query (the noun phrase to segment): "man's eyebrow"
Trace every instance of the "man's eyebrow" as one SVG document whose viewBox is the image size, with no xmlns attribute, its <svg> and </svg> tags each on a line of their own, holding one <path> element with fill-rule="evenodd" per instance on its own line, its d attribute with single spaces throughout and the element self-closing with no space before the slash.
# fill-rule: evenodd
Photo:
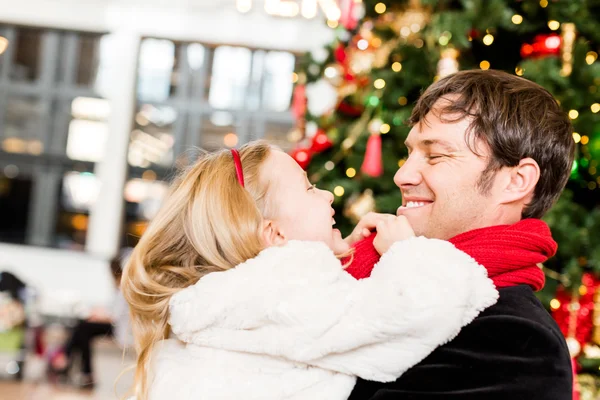
<svg viewBox="0 0 600 400">
<path fill-rule="evenodd" d="M 420 145 L 426 147 L 430 147 L 436 145 L 438 145 L 442 147 L 446 150 L 451 152 L 455 152 L 458 151 L 458 150 L 455 145 L 449 142 L 443 140 L 437 139 L 426 139 L 419 142 Z"/>
</svg>

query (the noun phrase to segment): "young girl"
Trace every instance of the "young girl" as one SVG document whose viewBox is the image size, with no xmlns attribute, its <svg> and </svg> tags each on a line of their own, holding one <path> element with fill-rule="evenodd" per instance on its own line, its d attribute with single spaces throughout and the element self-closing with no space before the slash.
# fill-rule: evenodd
<svg viewBox="0 0 600 400">
<path fill-rule="evenodd" d="M 415 237 L 404 218 L 383 215 L 377 223 L 376 248 L 383 256 L 369 278 L 358 281 L 349 275 L 336 255 L 349 254 L 350 247 L 334 225 L 333 194 L 316 188 L 292 158 L 262 141 L 243 146 L 238 152 L 225 150 L 204 156 L 175 183 L 168 199 L 137 245 L 124 272 L 122 291 L 130 304 L 137 349 L 136 392 L 137 400 L 246 399 L 347 399 L 357 377 L 379 381 L 392 381 L 454 336 L 482 310 L 496 302 L 497 292 L 482 266 L 447 242 Z M 373 227 L 374 221 L 361 221 L 356 232 Z"/>
</svg>

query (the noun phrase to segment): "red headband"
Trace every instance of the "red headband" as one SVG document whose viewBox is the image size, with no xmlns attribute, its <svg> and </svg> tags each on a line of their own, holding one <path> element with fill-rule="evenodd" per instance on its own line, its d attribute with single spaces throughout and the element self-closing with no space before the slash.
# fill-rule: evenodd
<svg viewBox="0 0 600 400">
<path fill-rule="evenodd" d="M 236 149 L 231 149 L 231 153 L 232 153 L 235 165 L 236 172 L 237 178 L 241 186 L 244 187 L 244 180 L 242 166 L 240 158 L 239 153 Z"/>
</svg>

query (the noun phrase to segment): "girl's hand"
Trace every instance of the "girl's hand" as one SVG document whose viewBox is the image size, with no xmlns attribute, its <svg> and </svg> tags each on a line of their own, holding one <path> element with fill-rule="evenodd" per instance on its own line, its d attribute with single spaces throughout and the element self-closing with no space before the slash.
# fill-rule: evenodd
<svg viewBox="0 0 600 400">
<path fill-rule="evenodd" d="M 344 239 L 350 246 L 358 241 L 370 236 L 372 232 L 370 231 L 375 229 L 378 223 L 385 221 L 395 220 L 396 216 L 391 214 L 387 214 L 370 212 L 363 217 L 362 217 L 350 235 Z"/>
<path fill-rule="evenodd" d="M 408 239 L 415 236 L 413 229 L 405 216 L 393 216 L 393 218 L 379 221 L 376 225 L 377 235 L 374 240 L 373 245 L 380 255 L 384 253 L 396 242 Z"/>
</svg>

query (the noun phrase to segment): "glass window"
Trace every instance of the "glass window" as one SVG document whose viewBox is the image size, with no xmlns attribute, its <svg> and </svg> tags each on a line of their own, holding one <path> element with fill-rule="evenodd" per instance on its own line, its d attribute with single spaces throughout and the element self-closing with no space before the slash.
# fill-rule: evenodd
<svg viewBox="0 0 600 400">
<path fill-rule="evenodd" d="M 34 97 L 28 96 L 19 96 L 17 95 L 8 97 L 6 104 L 6 110 L 4 122 L 4 127 L 2 147 L 3 151 L 11 153 L 32 154 L 37 155 L 43 152 L 43 144 L 44 138 L 48 133 L 44 124 L 44 116 L 48 113 L 47 106 Z"/>
<path fill-rule="evenodd" d="M 31 196 L 32 180 L 21 176 L 15 176 L 15 171 L 18 175 L 18 168 L 13 165 L 9 165 L 3 168 L 4 171 L 0 170 L 0 241 L 11 243 L 25 243 L 26 235 L 27 218 L 29 213 L 29 205 Z"/>
<path fill-rule="evenodd" d="M 93 171 L 95 161 L 103 157 L 108 130 L 107 123 L 110 113 L 109 103 L 100 97 L 96 90 L 105 70 L 107 56 L 114 57 L 106 35 L 40 28 L 27 28 L 0 24 L 0 78 L 3 88 L 0 92 L 0 157 L 1 192 L 0 207 L 11 215 L 0 215 L 0 241 L 47 246 L 83 249 L 87 227 L 87 208 L 95 193 L 82 173 Z"/>
<path fill-rule="evenodd" d="M 38 79 L 40 75 L 41 45 L 42 39 L 42 31 L 37 29 L 20 28 L 16 32 L 13 63 L 10 72 L 10 79 L 14 81 L 34 81 Z"/>
<path fill-rule="evenodd" d="M 72 101 L 71 108 L 72 118 L 69 125 L 66 152 L 68 157 L 75 160 L 98 162 L 104 157 L 106 142 L 109 132 L 107 120 L 110 114 L 110 106 L 107 100 L 97 98 L 77 97 Z"/>
<path fill-rule="evenodd" d="M 170 97 L 172 77 L 175 63 L 175 46 L 173 42 L 168 40 L 150 39 L 146 39 L 141 43 L 139 59 L 138 82 L 138 100 L 148 102 L 159 102 L 167 100 Z"/>
<path fill-rule="evenodd" d="M 250 78 L 251 52 L 248 48 L 221 46 L 215 50 L 209 94 L 209 102 L 212 107 L 219 109 L 239 109 L 244 106 L 246 89 Z"/>
<path fill-rule="evenodd" d="M 289 110 L 293 87 L 292 76 L 294 71 L 295 63 L 295 58 L 293 54 L 286 52 L 275 52 L 273 51 L 266 54 L 264 65 L 264 79 L 262 96 L 264 109 L 274 111 L 284 111 Z"/>
<path fill-rule="evenodd" d="M 148 104 L 144 104 L 138 109 L 135 119 L 135 128 L 131 135 L 128 156 L 129 164 L 136 167 L 148 168 L 154 165 L 165 167 L 171 166 L 174 161 L 174 150 L 173 152 L 174 140 L 173 129 L 179 114 L 174 108 L 166 106 L 156 106 Z"/>
</svg>

